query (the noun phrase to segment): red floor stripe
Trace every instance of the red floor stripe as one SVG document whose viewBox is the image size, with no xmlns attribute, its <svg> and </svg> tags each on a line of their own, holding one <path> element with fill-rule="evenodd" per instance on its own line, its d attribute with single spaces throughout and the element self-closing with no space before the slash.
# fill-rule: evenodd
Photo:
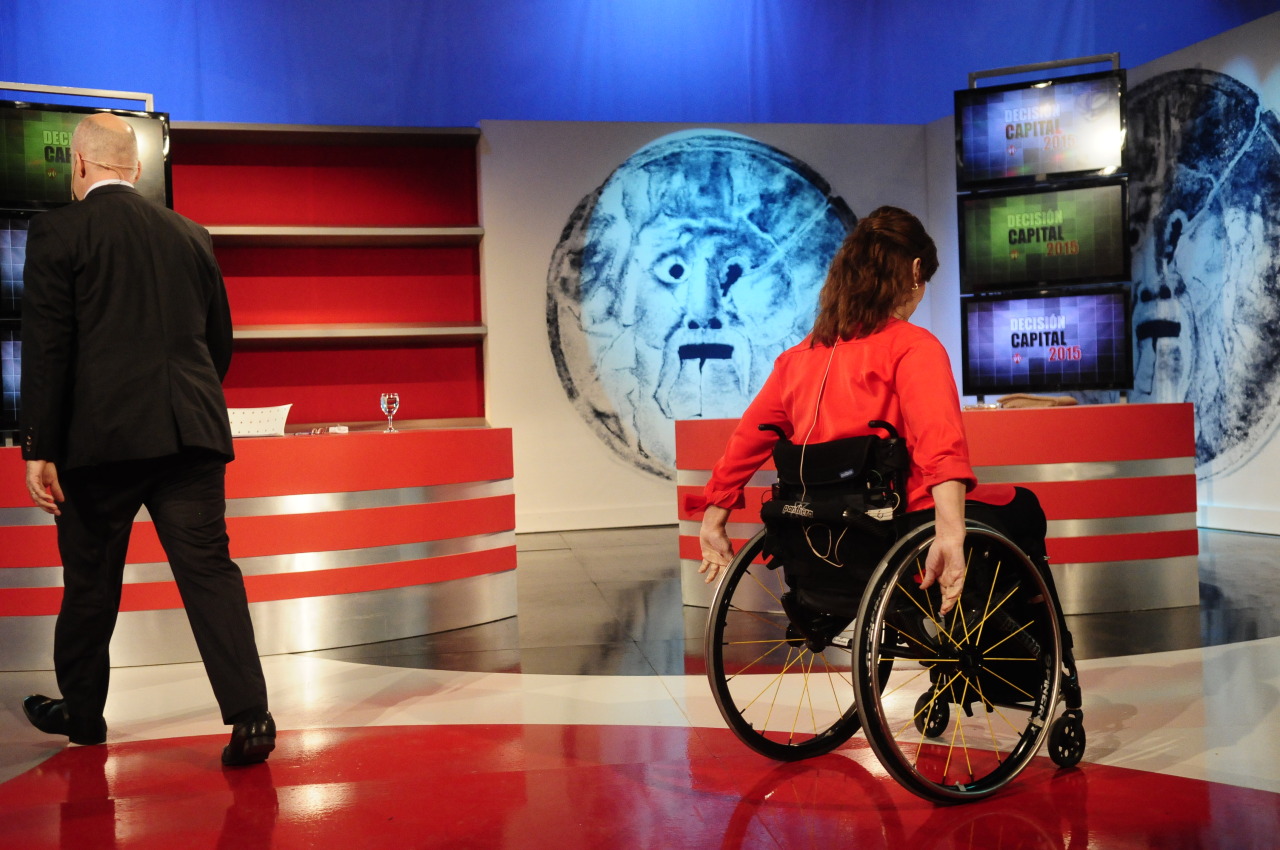
<svg viewBox="0 0 1280 850">
<path fill-rule="evenodd" d="M 476 725 L 284 731 L 268 764 L 226 771 L 218 765 L 221 737 L 183 738 L 61 750 L 38 767 L 0 786 L 0 817 L 6 846 L 23 848 L 324 847 L 484 847 L 488 848 L 687 847 L 892 847 L 1060 847 L 1229 848 L 1273 846 L 1280 794 L 1098 765 L 1060 771 L 1041 757 L 1008 788 L 989 800 L 957 807 L 935 807 L 905 792 L 887 777 L 861 738 L 830 755 L 792 764 L 775 763 L 746 750 L 727 730 L 614 726 Z"/>
</svg>

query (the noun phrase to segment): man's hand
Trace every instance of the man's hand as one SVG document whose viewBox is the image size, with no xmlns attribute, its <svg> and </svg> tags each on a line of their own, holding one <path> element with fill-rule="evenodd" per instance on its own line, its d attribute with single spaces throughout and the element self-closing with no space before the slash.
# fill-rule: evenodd
<svg viewBox="0 0 1280 850">
<path fill-rule="evenodd" d="M 41 460 L 27 460 L 26 465 L 26 482 L 28 491 L 36 506 L 48 513 L 58 516 L 62 513 L 57 505 L 65 500 L 58 476 L 56 466 L 53 462 Z"/>
</svg>

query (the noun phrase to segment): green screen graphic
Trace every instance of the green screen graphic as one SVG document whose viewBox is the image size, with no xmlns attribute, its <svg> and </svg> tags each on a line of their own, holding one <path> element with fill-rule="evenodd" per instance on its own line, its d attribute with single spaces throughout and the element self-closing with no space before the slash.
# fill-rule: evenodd
<svg viewBox="0 0 1280 850">
<path fill-rule="evenodd" d="M 0 103 L 0 206 L 21 207 L 25 206 L 44 207 L 60 205 L 71 201 L 71 138 L 77 123 L 95 110 L 70 107 L 35 106 L 11 101 Z M 167 173 L 168 133 L 167 116 L 162 113 L 116 112 L 133 127 L 137 138 L 142 171 L 136 187 L 145 196 L 161 204 L 167 203 Z"/>
<path fill-rule="evenodd" d="M 992 196 L 963 197 L 960 203 L 964 237 L 962 278 L 967 291 L 1040 283 L 1113 281 L 1127 278 L 1125 242 L 1124 192 L 1119 183 L 1088 187 Z"/>
<path fill-rule="evenodd" d="M 34 110 L 5 110 L 0 132 L 0 199 L 16 202 L 27 201 L 70 201 L 70 153 L 71 135 L 82 114 L 49 112 Z"/>
</svg>

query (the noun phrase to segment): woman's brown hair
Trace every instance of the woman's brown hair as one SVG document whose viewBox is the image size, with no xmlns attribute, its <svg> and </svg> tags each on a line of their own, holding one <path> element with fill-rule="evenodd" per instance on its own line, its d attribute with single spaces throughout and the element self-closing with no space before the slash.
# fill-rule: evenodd
<svg viewBox="0 0 1280 850">
<path fill-rule="evenodd" d="M 883 205 L 861 220 L 845 239 L 832 262 L 819 297 L 819 313 L 812 332 L 811 345 L 833 345 L 836 341 L 865 337 L 880 330 L 899 306 L 907 301 L 914 286 L 913 262 L 919 258 L 921 279 L 927 282 L 938 268 L 936 246 L 918 219 L 906 210 Z"/>
</svg>

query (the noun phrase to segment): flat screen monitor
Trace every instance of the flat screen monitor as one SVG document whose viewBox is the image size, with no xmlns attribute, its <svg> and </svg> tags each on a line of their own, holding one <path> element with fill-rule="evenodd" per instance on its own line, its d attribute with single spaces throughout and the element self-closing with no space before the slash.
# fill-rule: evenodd
<svg viewBox="0 0 1280 850">
<path fill-rule="evenodd" d="M 0 320 L 20 318 L 21 304 L 28 228 L 32 212 L 0 210 Z"/>
<path fill-rule="evenodd" d="M 138 141 L 142 172 L 136 186 L 143 195 L 166 206 L 171 206 L 169 147 L 169 118 L 167 113 L 30 103 L 22 101 L 0 100 L 0 206 L 49 208 L 71 202 L 71 135 L 77 124 L 87 115 L 99 112 L 110 112 L 120 116 L 134 127 Z"/>
<path fill-rule="evenodd" d="M 1126 390 L 1132 388 L 1131 308 L 1128 284 L 1086 288 L 1066 288 L 1003 296 L 971 296 L 962 298 L 963 393 L 975 396 L 1093 390 Z"/>
<path fill-rule="evenodd" d="M 958 187 L 965 190 L 1009 182 L 1027 182 L 1065 176 L 1079 177 L 1112 174 L 1123 167 L 1125 130 L 1123 106 L 1125 71 L 1117 70 L 955 91 L 955 114 Z"/>
<path fill-rule="evenodd" d="M 18 427 L 21 363 L 21 340 L 19 323 L 15 320 L 0 319 L 0 433 L 16 433 Z"/>
<path fill-rule="evenodd" d="M 1121 282 L 1130 280 L 1130 256 L 1127 226 L 1127 186 L 1121 177 L 1103 181 L 1086 181 L 958 196 L 961 294 L 1073 283 Z"/>
</svg>

